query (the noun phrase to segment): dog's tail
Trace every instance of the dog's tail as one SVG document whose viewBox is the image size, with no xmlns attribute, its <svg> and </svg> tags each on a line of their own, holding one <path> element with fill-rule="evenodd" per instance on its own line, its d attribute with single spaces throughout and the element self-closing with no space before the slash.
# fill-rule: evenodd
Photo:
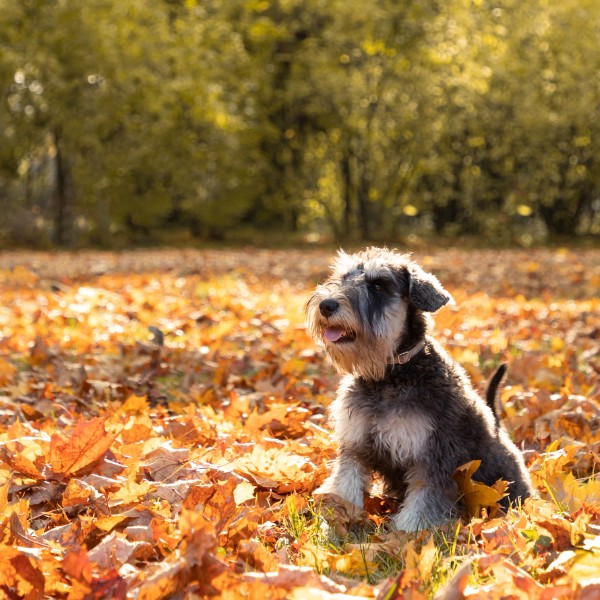
<svg viewBox="0 0 600 600">
<path fill-rule="evenodd" d="M 507 363 L 501 363 L 489 382 L 486 392 L 486 402 L 491 409 L 497 422 L 499 421 L 499 418 L 496 403 L 496 393 L 499 386 L 507 371 Z"/>
</svg>

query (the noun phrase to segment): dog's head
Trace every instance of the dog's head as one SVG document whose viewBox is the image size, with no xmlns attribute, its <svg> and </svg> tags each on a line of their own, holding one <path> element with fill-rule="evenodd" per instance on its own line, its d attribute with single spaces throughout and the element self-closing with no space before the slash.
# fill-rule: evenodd
<svg viewBox="0 0 600 600">
<path fill-rule="evenodd" d="M 324 283 L 318 286 L 306 305 L 307 321 L 311 334 L 316 341 L 323 343 L 335 366 L 342 372 L 354 373 L 370 379 L 380 379 L 384 375 L 386 367 L 396 353 L 408 350 L 425 335 L 427 320 L 423 313 L 434 312 L 452 300 L 452 296 L 445 290 L 434 276 L 425 272 L 405 254 L 382 248 L 371 247 L 354 255 L 340 251 L 333 265 L 333 273 Z"/>
</svg>

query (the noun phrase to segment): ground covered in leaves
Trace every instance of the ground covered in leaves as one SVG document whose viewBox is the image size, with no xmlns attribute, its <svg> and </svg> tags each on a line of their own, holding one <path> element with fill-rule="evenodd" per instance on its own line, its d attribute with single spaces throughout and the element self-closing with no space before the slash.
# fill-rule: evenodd
<svg viewBox="0 0 600 600">
<path fill-rule="evenodd" d="M 600 352 L 600 252 L 558 250 L 522 252 L 458 251 L 417 252 L 414 258 L 440 278 L 458 302 L 436 315 L 436 334 L 481 389 L 499 361 L 509 361 L 509 378 L 501 395 L 503 420 L 525 455 L 540 496 L 505 515 L 495 507 L 499 491 L 472 484 L 473 464 L 457 474 L 472 514 L 443 528 L 411 535 L 388 530 L 385 516 L 397 508 L 390 500 L 375 495 L 351 522 L 348 507 L 331 500 L 320 506 L 311 498 L 335 453 L 326 422 L 326 408 L 334 395 L 337 377 L 304 329 L 303 306 L 315 283 L 326 275 L 330 251 L 151 251 L 123 253 L 0 253 L 0 598 L 274 598 L 474 598 L 585 599 L 600 598 Z"/>
</svg>

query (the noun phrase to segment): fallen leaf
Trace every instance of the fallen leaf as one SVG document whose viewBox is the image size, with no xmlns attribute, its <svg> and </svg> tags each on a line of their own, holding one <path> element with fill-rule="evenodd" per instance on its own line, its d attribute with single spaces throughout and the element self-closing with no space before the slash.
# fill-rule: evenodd
<svg viewBox="0 0 600 600">
<path fill-rule="evenodd" d="M 0 350 L 0 596 L 86 600 L 169 597 L 287 599 L 371 597 L 383 599 L 552 600 L 595 600 L 600 586 L 593 581 L 600 544 L 599 477 L 600 468 L 599 317 L 600 253 L 593 249 L 537 249 L 502 251 L 415 249 L 415 259 L 437 275 L 458 303 L 436 314 L 435 336 L 452 356 L 461 360 L 480 393 L 499 360 L 510 363 L 507 385 L 499 393 L 499 417 L 524 455 L 538 493 L 519 506 L 494 513 L 507 483 L 482 486 L 473 465 L 460 472 L 474 518 L 413 534 L 390 530 L 389 517 L 399 511 L 403 501 L 384 497 L 378 476 L 361 510 L 333 496 L 310 496 L 324 481 L 338 450 L 326 418 L 340 379 L 307 332 L 303 307 L 330 258 L 329 250 L 147 250 L 111 252 L 0 253 L 0 319 L 4 328 Z"/>
<path fill-rule="evenodd" d="M 11 467 L 15 471 L 37 481 L 43 479 L 41 472 L 33 462 L 23 455 L 23 453 L 15 450 L 11 451 L 8 447 L 8 443 L 0 447 L 0 459 Z"/>
<path fill-rule="evenodd" d="M 130 561 L 136 560 L 145 561 L 151 560 L 155 555 L 152 544 L 144 541 L 129 541 L 121 534 L 113 532 L 102 540 L 98 545 L 88 552 L 88 557 L 89 561 L 102 570 L 118 567 Z"/>
<path fill-rule="evenodd" d="M 339 536 L 343 537 L 347 536 L 353 526 L 369 527 L 369 516 L 364 510 L 334 494 L 327 493 L 325 494 L 314 494 L 315 504 L 315 508 L 334 529 Z"/>
<path fill-rule="evenodd" d="M 483 508 L 487 508 L 496 510 L 500 507 L 499 503 L 505 495 L 506 486 L 505 482 L 501 483 L 497 483 L 492 486 L 488 486 L 484 484 L 473 480 L 472 477 L 481 464 L 481 460 L 474 460 L 457 468 L 453 476 L 458 486 L 461 495 L 461 499 L 465 506 L 469 517 L 480 517 Z"/>
<path fill-rule="evenodd" d="M 8 591 L 12 588 L 16 592 L 15 596 L 27 600 L 42 600 L 44 597 L 44 590 L 45 578 L 38 566 L 33 563 L 31 559 L 14 548 L 4 546 L 0 546 L 0 580 L 2 583 L 2 587 Z M 7 594 L 7 598 L 12 597 Z"/>
<path fill-rule="evenodd" d="M 0 386 L 5 386 L 13 382 L 17 369 L 7 360 L 3 357 L 0 356 Z"/>
<path fill-rule="evenodd" d="M 92 580 L 92 566 L 88 556 L 87 548 L 83 545 L 82 547 L 74 548 L 67 552 L 62 562 L 62 567 L 66 573 L 76 581 L 81 581 L 87 584 L 90 584 Z"/>
<path fill-rule="evenodd" d="M 116 435 L 107 433 L 105 429 L 106 417 L 93 419 L 89 421 L 80 421 L 76 424 L 68 439 L 53 433 L 50 443 L 49 463 L 54 473 L 67 476 L 79 474 L 87 470 L 97 461 L 103 457 L 115 439 Z"/>
</svg>

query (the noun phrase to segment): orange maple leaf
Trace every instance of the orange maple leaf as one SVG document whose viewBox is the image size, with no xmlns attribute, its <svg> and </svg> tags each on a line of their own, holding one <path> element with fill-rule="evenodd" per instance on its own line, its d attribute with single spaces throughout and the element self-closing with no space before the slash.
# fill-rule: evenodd
<svg viewBox="0 0 600 600">
<path fill-rule="evenodd" d="M 28 600 L 42 600 L 44 596 L 44 583 L 45 579 L 43 574 L 39 567 L 35 564 L 35 560 L 30 558 L 17 549 L 3 544 L 0 548 L 0 580 L 7 591 L 11 588 L 16 592 L 14 597 L 25 598 Z"/>
<path fill-rule="evenodd" d="M 498 509 L 500 501 L 506 494 L 507 483 L 500 480 L 492 486 L 488 486 L 482 483 L 472 480 L 472 476 L 481 464 L 481 460 L 474 460 L 458 467 L 453 476 L 458 486 L 461 493 L 461 498 L 464 503 L 469 517 L 480 517 L 482 508 L 486 507 L 494 509 Z"/>
<path fill-rule="evenodd" d="M 62 569 L 72 578 L 89 584 L 92 580 L 92 565 L 89 559 L 86 546 L 82 546 L 80 547 L 74 547 L 67 552 L 62 563 Z"/>
<path fill-rule="evenodd" d="M 15 445 L 8 443 L 0 447 L 0 460 L 6 463 L 16 472 L 38 481 L 44 478 L 43 477 L 37 466 L 22 453 L 13 446 Z"/>
<path fill-rule="evenodd" d="M 0 356 L 0 385 L 3 386 L 7 385 L 12 382 L 17 371 L 17 369 L 9 362 L 4 358 Z"/>
<path fill-rule="evenodd" d="M 52 435 L 50 445 L 50 454 L 49 459 L 51 468 L 56 474 L 73 475 L 81 473 L 102 457 L 115 439 L 116 434 L 107 433 L 104 426 L 107 419 L 98 417 L 88 421 L 79 421 L 75 426 L 69 438 L 65 439 L 56 434 Z"/>
</svg>

